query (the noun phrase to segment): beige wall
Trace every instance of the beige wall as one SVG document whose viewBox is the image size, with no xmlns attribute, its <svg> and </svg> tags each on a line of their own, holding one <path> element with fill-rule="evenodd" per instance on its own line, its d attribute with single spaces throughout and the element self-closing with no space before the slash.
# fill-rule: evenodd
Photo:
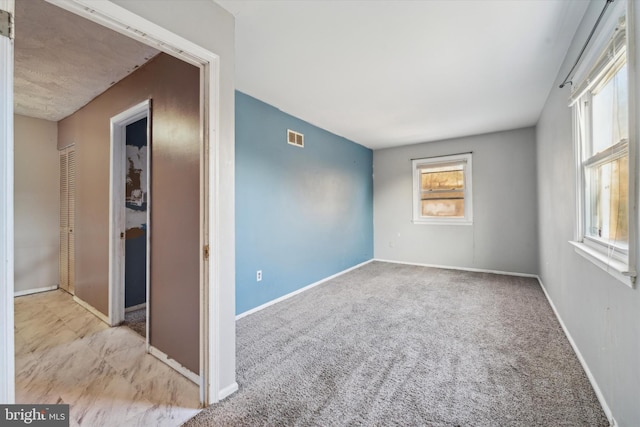
<svg viewBox="0 0 640 427">
<path fill-rule="evenodd" d="M 110 118 L 146 99 L 152 99 L 151 172 L 150 186 L 151 286 L 149 301 L 151 309 L 150 338 L 151 344 L 194 372 L 199 372 L 199 153 L 200 146 L 199 107 L 199 69 L 165 54 L 161 54 L 146 65 L 109 89 L 73 115 L 59 122 L 58 146 L 76 143 L 77 166 L 76 187 L 76 295 L 102 312 L 108 314 L 108 262 Z"/>
<path fill-rule="evenodd" d="M 15 217 L 14 230 L 14 244 L 15 258 L 14 267 L 15 293 L 22 293 L 33 290 L 57 286 L 58 282 L 59 224 L 59 158 L 57 148 L 57 123 L 45 120 L 18 115 L 14 115 L 14 162 L 15 174 L 14 213 Z"/>
</svg>

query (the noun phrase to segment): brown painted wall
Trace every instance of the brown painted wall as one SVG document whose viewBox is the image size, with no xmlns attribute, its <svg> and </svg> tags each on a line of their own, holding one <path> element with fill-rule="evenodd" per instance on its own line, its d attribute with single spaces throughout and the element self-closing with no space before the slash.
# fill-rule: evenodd
<svg viewBox="0 0 640 427">
<path fill-rule="evenodd" d="M 199 158 L 200 142 L 199 119 L 199 69 L 165 54 L 160 54 L 146 65 L 115 85 L 77 112 L 59 122 L 58 144 L 59 148 L 75 142 L 78 161 L 76 183 L 76 295 L 104 313 L 108 314 L 108 257 L 110 118 L 146 99 L 152 98 L 152 124 L 150 198 L 151 220 L 150 226 L 151 246 L 151 287 L 149 299 L 151 313 L 150 336 L 151 344 L 194 372 L 199 373 Z"/>
</svg>

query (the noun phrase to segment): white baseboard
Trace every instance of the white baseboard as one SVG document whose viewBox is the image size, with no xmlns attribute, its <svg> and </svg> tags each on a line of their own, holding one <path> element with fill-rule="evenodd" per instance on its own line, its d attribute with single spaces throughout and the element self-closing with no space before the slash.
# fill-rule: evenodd
<svg viewBox="0 0 640 427">
<path fill-rule="evenodd" d="M 230 385 L 226 387 L 219 391 L 218 400 L 222 400 L 234 393 L 238 390 L 238 386 L 237 382 L 235 382 Z"/>
<path fill-rule="evenodd" d="M 611 426 L 616 426 L 618 425 L 613 416 L 613 414 L 606 400 L 586 362 L 561 317 L 549 295 L 540 277 L 538 275 L 537 279 L 552 309 L 576 355 L 584 370 L 594 390 L 598 400 Z"/>
<path fill-rule="evenodd" d="M 74 295 L 73 298 L 74 301 L 91 313 L 110 326 L 112 326 L 107 316 L 102 313 L 98 310 L 86 302 Z"/>
<path fill-rule="evenodd" d="M 146 302 L 140 304 L 125 308 L 125 313 L 138 310 L 141 309 L 146 308 Z"/>
<path fill-rule="evenodd" d="M 27 295 L 44 292 L 53 290 L 58 289 L 58 288 L 57 284 L 53 286 L 37 288 L 14 292 L 14 297 L 24 296 Z"/>
<path fill-rule="evenodd" d="M 264 309 L 270 306 L 278 303 L 310 289 L 323 283 L 361 267 L 373 261 L 373 259 L 361 263 L 318 281 L 304 287 L 285 295 L 270 301 L 264 304 L 244 312 L 236 316 L 236 320 L 238 320 L 249 315 Z"/>
<path fill-rule="evenodd" d="M 477 268 L 463 267 L 440 265 L 420 263 L 397 261 L 394 260 L 378 259 L 377 258 L 372 261 L 384 262 L 389 263 L 408 265 L 427 267 L 443 269 L 476 272 L 495 274 L 513 276 L 519 277 L 538 278 L 536 274 L 523 273 L 495 270 L 483 269 Z"/>
<path fill-rule="evenodd" d="M 179 373 L 199 386 L 200 386 L 200 376 L 179 363 L 160 350 L 153 346 L 149 346 L 149 353 L 153 356 L 160 360 Z"/>
</svg>

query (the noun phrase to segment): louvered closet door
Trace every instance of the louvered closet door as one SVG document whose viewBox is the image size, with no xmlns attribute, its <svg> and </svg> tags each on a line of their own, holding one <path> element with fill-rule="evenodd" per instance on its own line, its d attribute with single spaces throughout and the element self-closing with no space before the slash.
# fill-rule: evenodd
<svg viewBox="0 0 640 427">
<path fill-rule="evenodd" d="M 73 294 L 74 293 L 75 249 L 74 229 L 75 219 L 75 201 L 74 197 L 75 189 L 75 152 L 72 147 L 60 151 L 60 240 L 59 263 L 59 287 Z"/>
<path fill-rule="evenodd" d="M 75 152 L 73 149 L 68 152 L 68 172 L 67 176 L 68 188 L 68 267 L 68 291 L 73 294 L 75 293 L 75 233 L 75 177 Z"/>
</svg>

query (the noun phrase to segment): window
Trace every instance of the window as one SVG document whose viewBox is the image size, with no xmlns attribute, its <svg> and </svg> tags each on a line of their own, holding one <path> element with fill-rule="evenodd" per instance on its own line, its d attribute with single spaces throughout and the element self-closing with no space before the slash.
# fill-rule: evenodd
<svg viewBox="0 0 640 427">
<path fill-rule="evenodd" d="M 575 129 L 578 188 L 578 216 L 575 245 L 578 252 L 623 281 L 633 285 L 635 273 L 629 266 L 629 247 L 635 240 L 631 234 L 630 168 L 629 109 L 629 86 L 626 43 L 625 18 L 623 14 L 618 20 L 612 35 L 583 79 L 574 89 L 572 100 L 575 118 Z"/>
<path fill-rule="evenodd" d="M 413 219 L 414 223 L 441 224 L 471 224 L 472 220 L 471 166 L 471 153 L 465 154 L 412 160 L 413 172 L 413 206 L 414 210 Z"/>
<path fill-rule="evenodd" d="M 585 138 L 583 138 L 583 156 L 582 165 L 584 177 L 585 197 L 584 238 L 602 246 L 622 260 L 628 254 L 629 194 L 628 187 L 629 183 L 628 103 L 627 67 L 625 61 L 618 61 L 608 77 L 586 95 L 578 108 L 585 128 Z"/>
</svg>

